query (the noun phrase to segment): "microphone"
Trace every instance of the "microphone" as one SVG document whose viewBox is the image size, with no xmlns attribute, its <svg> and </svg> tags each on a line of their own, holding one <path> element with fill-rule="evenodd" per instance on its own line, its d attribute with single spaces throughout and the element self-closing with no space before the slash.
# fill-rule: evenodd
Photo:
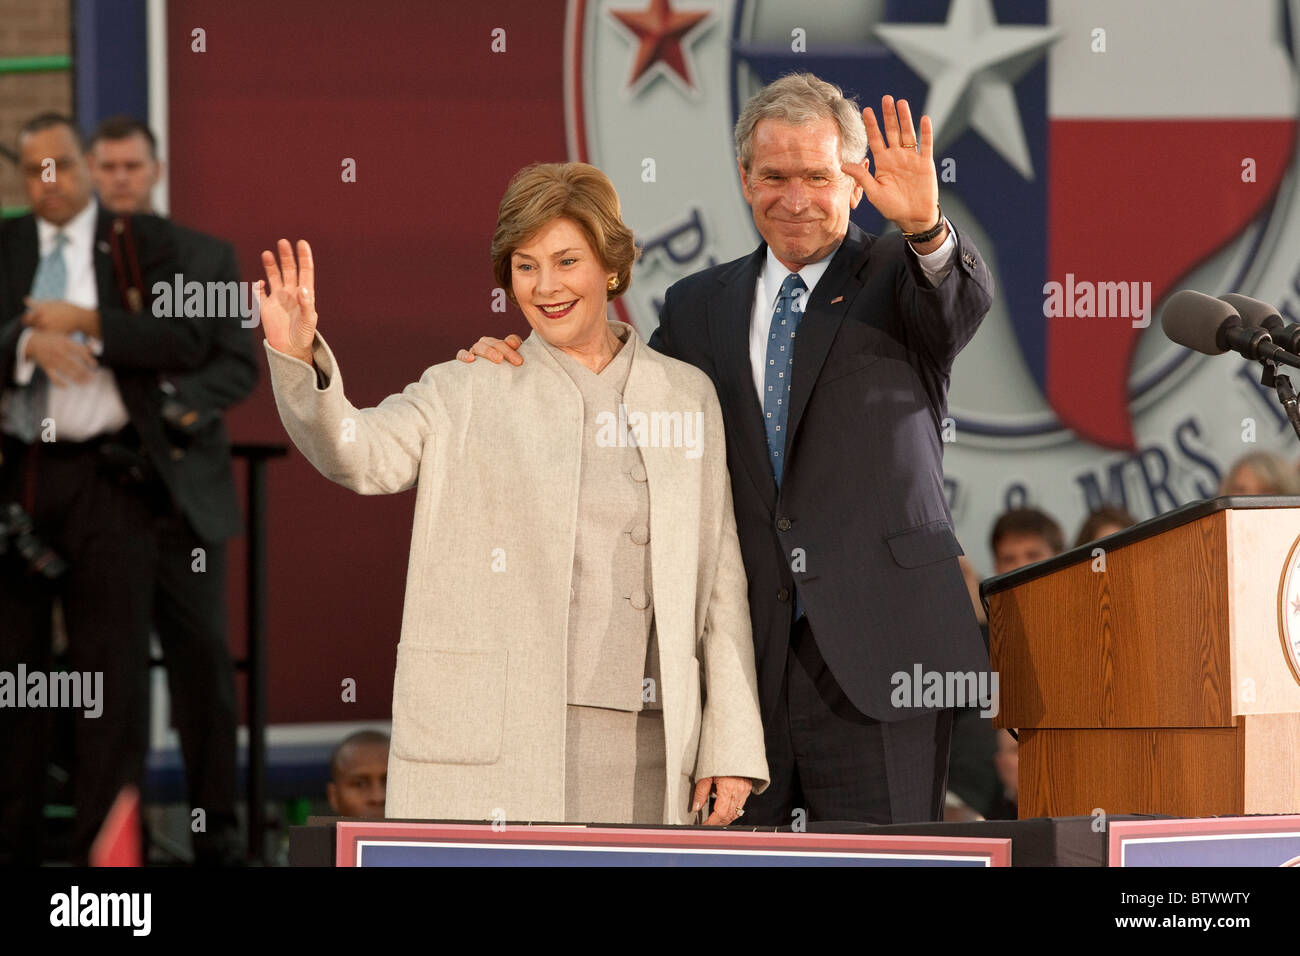
<svg viewBox="0 0 1300 956">
<path fill-rule="evenodd" d="M 1261 328 L 1245 328 L 1241 316 L 1233 305 L 1208 295 L 1190 290 L 1181 290 L 1170 297 L 1162 313 L 1161 324 L 1166 336 L 1176 343 L 1207 355 L 1219 355 L 1231 349 L 1252 360 L 1277 359 L 1270 353 L 1283 351 L 1273 344 L 1268 332 Z"/>
<path fill-rule="evenodd" d="M 1274 343 L 1289 352 L 1300 353 L 1300 325 L 1289 323 L 1282 319 L 1276 308 L 1262 301 L 1235 293 L 1230 293 L 1219 298 L 1231 305 L 1241 317 L 1243 326 L 1261 328 L 1268 332 Z"/>
</svg>

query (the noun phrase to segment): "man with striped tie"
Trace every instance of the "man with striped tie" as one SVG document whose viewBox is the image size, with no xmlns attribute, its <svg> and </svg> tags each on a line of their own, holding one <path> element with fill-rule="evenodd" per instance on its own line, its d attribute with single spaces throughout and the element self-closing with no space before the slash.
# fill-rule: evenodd
<svg viewBox="0 0 1300 956">
<path fill-rule="evenodd" d="M 75 856 L 82 861 L 119 789 L 141 779 L 147 739 L 149 626 L 156 547 L 152 516 L 173 478 L 160 413 L 157 372 L 191 370 L 206 361 L 211 345 L 209 325 L 200 318 L 154 316 L 149 290 L 179 271 L 170 226 L 158 217 L 103 215 L 94 200 L 80 133 L 66 117 L 46 113 L 24 124 L 19 135 L 20 169 L 33 212 L 0 225 L 0 506 L 21 508 L 31 521 L 33 535 L 67 564 L 61 576 L 44 573 L 13 546 L 0 559 L 0 674 L 24 674 L 31 687 L 17 687 L 25 706 L 0 706 L 0 864 L 38 862 L 52 701 L 27 692 L 51 672 L 50 621 L 53 598 L 61 598 L 68 636 L 67 659 L 72 673 L 102 675 L 102 713 L 75 712 Z"/>
</svg>

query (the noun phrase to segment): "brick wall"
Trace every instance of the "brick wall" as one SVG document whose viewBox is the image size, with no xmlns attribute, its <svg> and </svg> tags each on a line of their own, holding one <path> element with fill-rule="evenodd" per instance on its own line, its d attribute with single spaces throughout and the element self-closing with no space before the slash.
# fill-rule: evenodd
<svg viewBox="0 0 1300 956">
<path fill-rule="evenodd" d="M 71 54 L 71 16 L 72 0 L 0 0 L 0 58 Z M 8 152 L 12 152 L 17 131 L 22 122 L 40 112 L 52 110 L 70 114 L 73 107 L 72 73 L 68 71 L 50 73 L 0 73 L 0 142 Z M 27 201 L 14 163 L 6 153 L 0 155 L 0 207 L 26 206 Z"/>
</svg>

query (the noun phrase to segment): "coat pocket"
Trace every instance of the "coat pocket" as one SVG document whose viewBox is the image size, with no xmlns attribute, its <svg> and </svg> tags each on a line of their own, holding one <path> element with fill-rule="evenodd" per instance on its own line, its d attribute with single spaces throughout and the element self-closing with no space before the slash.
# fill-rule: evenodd
<svg viewBox="0 0 1300 956">
<path fill-rule="evenodd" d="M 412 646 L 399 643 L 394 691 L 392 749 L 397 756 L 411 761 L 471 765 L 494 764 L 501 756 L 506 698 L 507 654 L 505 650 L 475 650 Z"/>
<path fill-rule="evenodd" d="M 963 553 L 950 525 L 942 520 L 909 529 L 890 536 L 886 540 L 895 561 L 900 567 L 915 568 L 947 558 L 953 558 Z"/>
</svg>

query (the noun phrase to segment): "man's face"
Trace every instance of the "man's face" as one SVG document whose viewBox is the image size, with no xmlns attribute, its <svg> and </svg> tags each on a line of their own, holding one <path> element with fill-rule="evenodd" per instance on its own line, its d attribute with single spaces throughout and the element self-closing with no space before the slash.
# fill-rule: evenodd
<svg viewBox="0 0 1300 956">
<path fill-rule="evenodd" d="M 756 125 L 752 139 L 751 170 L 740 169 L 743 193 L 752 210 L 757 229 L 781 263 L 794 272 L 802 265 L 823 259 L 837 247 L 847 232 L 849 213 L 861 200 L 862 188 L 841 171 L 839 134 L 834 122 L 827 117 L 801 127 L 766 118 Z"/>
<path fill-rule="evenodd" d="M 161 165 L 151 154 L 148 141 L 143 134 L 134 133 L 126 138 L 114 140 L 100 139 L 94 146 L 90 155 L 91 171 L 95 189 L 105 207 L 117 214 L 152 212 L 151 190 L 161 176 Z"/>
<path fill-rule="evenodd" d="M 30 205 L 35 215 L 61 227 L 85 208 L 91 198 L 91 182 L 87 160 L 81 153 L 72 130 L 62 124 L 24 135 L 20 140 L 20 166 Z"/>
<path fill-rule="evenodd" d="M 1056 552 L 1051 548 L 1046 539 L 1037 534 L 1017 533 L 1010 533 L 1002 536 L 997 545 L 995 553 L 995 574 L 1001 574 L 1015 570 L 1028 564 L 1054 556 Z"/>
<path fill-rule="evenodd" d="M 353 743 L 344 748 L 339 757 L 340 771 L 326 788 L 329 802 L 336 815 L 349 817 L 380 818 L 384 816 L 388 754 L 387 745 L 377 743 L 363 744 Z"/>
</svg>

